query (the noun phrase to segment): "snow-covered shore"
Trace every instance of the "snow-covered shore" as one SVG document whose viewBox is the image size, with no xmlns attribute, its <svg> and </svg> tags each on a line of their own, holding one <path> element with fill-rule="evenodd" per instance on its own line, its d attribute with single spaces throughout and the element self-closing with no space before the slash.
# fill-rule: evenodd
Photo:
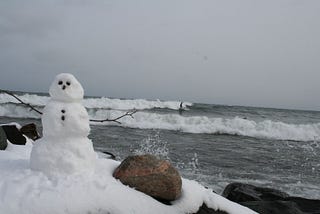
<svg viewBox="0 0 320 214">
<path fill-rule="evenodd" d="M 94 174 L 89 176 L 85 175 L 72 175 L 68 176 L 64 175 L 49 179 L 46 175 L 41 172 L 31 170 L 29 164 L 30 153 L 32 149 L 32 142 L 28 142 L 25 146 L 14 145 L 9 143 L 8 148 L 4 151 L 0 151 L 0 201 L 1 213 L 12 214 L 19 213 L 28 214 L 47 213 L 54 214 L 73 213 L 77 214 L 86 213 L 112 213 L 117 214 L 138 213 L 142 214 L 157 213 L 161 214 L 192 213 L 196 213 L 201 205 L 204 203 L 210 208 L 223 210 L 231 214 L 246 214 L 255 213 L 247 208 L 243 207 L 220 196 L 205 188 L 197 182 L 185 179 L 182 180 L 182 196 L 177 200 L 173 202 L 171 206 L 165 205 L 155 200 L 151 197 L 122 184 L 112 176 L 113 171 L 120 163 L 117 161 L 101 158 L 97 158 Z"/>
<path fill-rule="evenodd" d="M 232 214 L 245 214 L 255 213 L 214 193 L 194 181 L 182 179 L 182 192 L 180 197 L 169 206 L 161 203 L 149 196 L 125 185 L 113 177 L 113 172 L 120 163 L 113 160 L 101 158 L 94 152 L 91 140 L 87 138 L 90 132 L 88 113 L 82 104 L 84 93 L 82 86 L 72 74 L 63 73 L 56 76 L 49 90 L 51 98 L 44 109 L 42 116 L 43 137 L 35 143 L 31 141 L 22 146 L 13 145 L 8 142 L 8 146 L 5 151 L 0 151 L 0 201 L 1 213 L 10 214 L 20 213 L 25 214 L 93 214 L 97 213 L 120 214 L 134 213 L 141 214 L 158 214 L 196 213 L 203 203 L 215 210 L 222 210 Z"/>
</svg>

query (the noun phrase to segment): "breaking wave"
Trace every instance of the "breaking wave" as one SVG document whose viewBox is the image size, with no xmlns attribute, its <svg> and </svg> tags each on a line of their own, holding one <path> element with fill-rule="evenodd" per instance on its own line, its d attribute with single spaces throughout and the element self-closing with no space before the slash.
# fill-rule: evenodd
<svg viewBox="0 0 320 214">
<path fill-rule="evenodd" d="M 114 99 L 103 97 L 100 98 L 85 98 L 83 101 L 84 106 L 87 108 L 108 109 L 125 110 L 135 109 L 140 110 L 158 108 L 165 109 L 178 110 L 180 107 L 180 101 L 165 101 L 157 100 L 153 101 L 142 99 Z M 32 105 L 33 106 L 45 106 L 47 102 L 51 99 L 47 96 L 42 96 L 34 94 L 25 94 L 16 96 L 24 102 Z M 20 104 L 17 100 L 11 96 L 0 92 L 0 104 L 10 104 L 8 103 Z M 188 102 L 184 102 L 182 107 L 187 108 L 188 106 L 192 106 L 192 103 Z"/>
<path fill-rule="evenodd" d="M 190 133 L 195 133 L 218 134 L 247 136 L 249 137 L 273 139 L 281 140 L 304 141 L 316 141 L 320 140 L 320 123 L 310 124 L 289 124 L 282 122 L 277 122 L 269 120 L 266 120 L 258 122 L 251 120 L 243 119 L 239 117 L 229 118 L 211 118 L 204 116 L 193 116 L 187 117 L 176 114 L 160 114 L 145 112 L 137 112 L 134 116 L 134 118 L 126 117 L 121 119 L 121 126 L 133 128 L 146 129 L 159 129 L 172 130 Z M 114 118 L 119 115 L 123 114 L 123 112 L 112 111 L 108 113 L 108 118 Z M 107 114 L 102 111 L 97 111 L 92 117 L 99 118 Z M 94 123 L 98 125 L 100 123 Z"/>
<path fill-rule="evenodd" d="M 281 140 L 304 141 L 320 141 L 320 123 L 298 124 L 293 124 L 267 119 L 260 121 L 249 120 L 238 117 L 229 118 L 209 116 L 208 115 L 200 116 L 189 114 L 179 115 L 177 110 L 180 108 L 180 102 L 176 101 L 150 101 L 142 99 L 131 100 L 127 100 L 104 98 L 85 98 L 84 104 L 88 110 L 91 119 L 96 119 L 115 118 L 123 114 L 130 109 L 138 109 L 139 111 L 135 113 L 133 118 L 129 117 L 124 117 L 120 119 L 121 125 L 113 122 L 101 123 L 91 123 L 94 125 L 117 125 L 125 127 L 143 129 L 156 129 L 171 130 L 189 133 L 200 133 L 220 135 L 234 135 Z M 16 118 L 40 118 L 40 115 L 21 104 L 11 96 L 0 93 L 0 116 Z M 48 101 L 50 97 L 31 94 L 26 94 L 17 96 L 23 101 L 36 107 L 41 111 L 44 106 Z M 174 111 L 151 111 L 157 108 L 175 110 Z M 192 103 L 184 103 L 184 107 L 192 106 Z"/>
<path fill-rule="evenodd" d="M 42 96 L 34 94 L 25 94 L 21 95 L 15 95 L 24 102 L 30 104 L 34 106 L 42 106 L 46 105 L 50 98 L 46 96 Z M 4 104 L 13 103 L 17 104 L 20 102 L 13 97 L 7 94 L 1 93 L 0 94 L 0 104 Z"/>
</svg>

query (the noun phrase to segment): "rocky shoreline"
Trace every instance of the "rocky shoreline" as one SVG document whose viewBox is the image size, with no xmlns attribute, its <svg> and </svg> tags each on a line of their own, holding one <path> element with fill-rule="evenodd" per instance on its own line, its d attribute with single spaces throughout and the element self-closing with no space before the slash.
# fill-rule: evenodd
<svg viewBox="0 0 320 214">
<path fill-rule="evenodd" d="M 122 182 L 122 183 L 153 197 L 159 201 L 167 205 L 170 205 L 170 201 L 177 199 L 180 195 L 181 187 L 181 181 L 179 173 L 171 165 L 168 161 L 160 160 L 153 156 L 149 155 L 142 155 L 138 156 L 131 156 L 125 159 L 115 171 L 114 176 Z M 253 185 L 241 183 L 231 183 L 225 187 L 222 196 L 233 202 L 237 203 L 261 214 L 320 214 L 320 200 L 316 200 L 297 197 L 293 197 L 286 193 L 275 189 L 270 188 L 258 187 Z M 199 209 L 196 214 L 229 214 L 222 210 L 215 210 L 210 208 L 204 203 Z"/>
</svg>

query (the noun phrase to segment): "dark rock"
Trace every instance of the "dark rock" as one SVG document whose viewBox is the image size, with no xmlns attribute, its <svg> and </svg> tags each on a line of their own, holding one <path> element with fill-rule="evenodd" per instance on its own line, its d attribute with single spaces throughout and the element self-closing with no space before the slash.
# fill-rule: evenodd
<svg viewBox="0 0 320 214">
<path fill-rule="evenodd" d="M 241 202 L 240 204 L 244 206 L 248 207 L 253 210 L 261 214 L 307 214 L 299 209 L 299 208 L 294 202 L 286 201 L 251 201 L 247 202 Z"/>
<path fill-rule="evenodd" d="M 33 140 L 35 140 L 39 138 L 39 135 L 37 131 L 36 126 L 36 125 L 32 123 L 30 124 L 24 125 L 20 130 L 14 125 L 2 125 L 1 127 L 3 130 L 6 136 L 6 137 L 10 142 L 10 143 L 18 145 L 25 145 L 26 143 L 26 139 L 23 135 L 23 134 L 29 138 Z"/>
<path fill-rule="evenodd" d="M 26 144 L 26 140 L 25 138 L 19 130 L 15 125 L 3 125 L 2 127 L 7 137 L 7 138 L 10 142 L 10 143 L 18 145 L 24 145 Z"/>
<path fill-rule="evenodd" d="M 195 214 L 229 214 L 226 212 L 217 210 L 216 212 L 214 209 L 212 209 L 207 207 L 206 204 L 203 204 L 199 209 L 197 213 Z"/>
<path fill-rule="evenodd" d="M 29 138 L 33 140 L 35 140 L 39 139 L 40 136 L 39 135 L 37 131 L 36 125 L 33 123 L 29 124 L 27 124 L 23 126 L 22 127 L 20 130 L 21 133 L 25 135 Z"/>
<path fill-rule="evenodd" d="M 239 202 L 253 201 L 272 200 L 278 200 L 283 199 L 290 196 L 288 194 L 275 189 L 267 188 L 256 187 L 256 186 L 248 184 L 236 183 L 232 183 L 228 185 L 227 185 L 222 194 L 222 196 L 232 201 Z"/>
<path fill-rule="evenodd" d="M 227 186 L 223 192 L 223 196 L 230 200 L 240 204 L 249 208 L 261 214 L 320 214 L 320 200 L 316 200 L 308 199 L 297 197 L 291 197 L 286 193 L 274 189 L 257 187 L 252 185 L 237 183 L 232 183 Z"/>
<path fill-rule="evenodd" d="M 5 150 L 8 144 L 7 142 L 7 138 L 5 133 L 1 126 L 0 127 L 0 150 Z"/>
<path fill-rule="evenodd" d="M 320 200 L 308 199 L 303 198 L 299 197 L 289 197 L 284 200 L 287 201 L 294 202 L 299 208 L 301 210 L 306 213 L 315 213 L 320 214 Z"/>
<path fill-rule="evenodd" d="M 123 161 L 117 168 L 114 172 L 113 176 L 118 179 L 124 184 L 134 188 L 140 191 L 161 201 L 171 201 L 176 199 L 180 196 L 181 192 L 182 181 L 180 176 L 178 172 L 168 161 L 159 159 L 154 156 L 150 155 L 142 155 L 138 156 L 130 156 Z"/>
</svg>

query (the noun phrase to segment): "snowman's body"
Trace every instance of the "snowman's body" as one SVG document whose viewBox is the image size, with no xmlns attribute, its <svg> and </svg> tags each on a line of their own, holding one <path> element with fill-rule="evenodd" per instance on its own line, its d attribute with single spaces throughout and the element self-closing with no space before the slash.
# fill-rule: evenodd
<svg viewBox="0 0 320 214">
<path fill-rule="evenodd" d="M 49 91 L 51 99 L 47 104 L 42 115 L 43 133 L 43 138 L 37 141 L 34 146 L 31 153 L 30 162 L 31 169 L 41 171 L 50 176 L 62 174 L 75 174 L 82 173 L 91 174 L 94 170 L 96 155 L 93 149 L 92 142 L 87 137 L 90 131 L 89 122 L 89 118 L 86 110 L 81 103 L 83 98 L 83 89 L 79 82 L 70 74 L 59 74 L 52 84 Z"/>
<path fill-rule="evenodd" d="M 44 136 L 48 136 L 59 137 L 67 138 L 71 136 L 78 136 L 87 137 L 90 131 L 88 114 L 86 110 L 81 103 L 74 103 L 76 102 L 68 103 L 52 100 L 47 103 L 44 109 L 42 117 L 43 133 Z"/>
</svg>

